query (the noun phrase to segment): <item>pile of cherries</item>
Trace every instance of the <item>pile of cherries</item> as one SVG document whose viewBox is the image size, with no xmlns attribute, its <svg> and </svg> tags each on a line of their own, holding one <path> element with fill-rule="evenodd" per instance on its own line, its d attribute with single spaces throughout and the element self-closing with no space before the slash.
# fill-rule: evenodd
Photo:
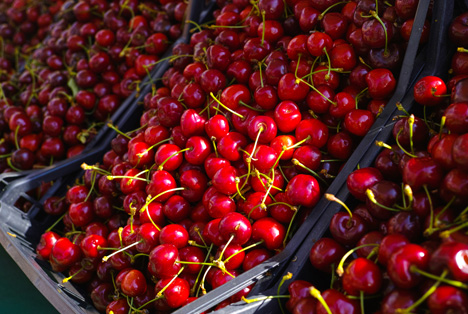
<svg viewBox="0 0 468 314">
<path fill-rule="evenodd" d="M 358 203 L 352 211 L 336 213 L 330 222 L 329 233 L 314 244 L 310 252 L 310 264 L 321 272 L 333 274 L 330 286 L 321 293 L 307 281 L 297 280 L 289 285 L 290 298 L 286 304 L 290 312 L 295 313 L 468 313 L 468 241 L 466 216 L 468 211 L 468 77 L 467 56 L 468 12 L 455 17 L 450 26 L 448 37 L 459 47 L 452 58 L 451 79 L 446 83 L 439 77 L 427 76 L 420 79 L 413 88 L 414 100 L 421 105 L 422 117 L 406 114 L 393 125 L 393 136 L 394 144 L 377 142 L 383 149 L 375 160 L 373 167 L 360 168 L 347 177 L 347 187 Z M 340 202 L 330 195 L 328 199 Z"/>
<path fill-rule="evenodd" d="M 67 280 L 85 285 L 97 310 L 116 313 L 170 311 L 180 307 L 268 259 L 285 247 L 293 231 L 313 208 L 356 145 L 367 132 L 393 92 L 405 45 L 408 29 L 416 10 L 417 3 L 390 6 L 385 1 L 365 0 L 347 2 L 314 0 L 300 1 L 262 0 L 255 2 L 235 0 L 231 2 L 219 1 L 214 25 L 198 25 L 188 44 L 178 44 L 173 48 L 172 65 L 164 74 L 160 86 L 144 97 L 144 109 L 138 130 L 120 134 L 111 141 L 112 149 L 105 153 L 101 164 L 81 166 L 86 170 L 81 182 L 70 188 L 64 197 L 53 196 L 44 203 L 44 210 L 51 215 L 61 215 L 59 227 L 53 226 L 43 234 L 37 249 L 38 256 L 49 261 L 54 271 L 69 273 Z M 238 301 L 250 291 L 248 287 L 220 303 L 216 309 Z"/>
<path fill-rule="evenodd" d="M 48 12 L 39 16 L 39 3 L 16 0 L 6 13 L 18 24 L 18 33 L 13 33 L 14 27 L 3 23 L 0 32 L 4 39 L 3 52 L 15 51 L 14 44 L 22 45 L 29 53 L 21 64 L 1 85 L 0 114 L 0 172 L 26 170 L 48 166 L 54 162 L 79 154 L 125 99 L 140 88 L 139 84 L 147 76 L 171 43 L 181 35 L 184 16 L 187 4 L 182 1 L 151 1 L 123 0 L 119 1 L 91 0 L 56 2 Z M 38 25 L 37 36 L 30 38 L 17 35 L 36 25 L 28 19 L 35 19 Z M 14 63 L 7 59 L 8 66 L 13 67 Z M 61 3 L 60 12 L 56 9 Z"/>
</svg>

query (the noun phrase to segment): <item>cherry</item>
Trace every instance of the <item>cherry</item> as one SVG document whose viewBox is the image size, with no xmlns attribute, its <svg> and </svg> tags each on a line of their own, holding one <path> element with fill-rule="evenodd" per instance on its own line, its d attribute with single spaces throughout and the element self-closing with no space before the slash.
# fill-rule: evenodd
<svg viewBox="0 0 468 314">
<path fill-rule="evenodd" d="M 149 255 L 148 270 L 152 275 L 162 279 L 165 278 L 171 278 L 177 274 L 182 266 L 178 263 L 179 259 L 178 250 L 174 245 L 170 244 L 160 244 L 151 250 Z"/>
<path fill-rule="evenodd" d="M 396 81 L 391 71 L 387 69 L 382 68 L 378 68 L 370 71 L 366 76 L 366 81 L 368 85 L 368 92 L 371 97 L 375 99 L 386 99 L 392 94 L 395 89 L 396 85 Z"/>
<path fill-rule="evenodd" d="M 242 264 L 242 268 L 245 272 L 260 264 L 272 257 L 272 253 L 268 250 L 263 248 L 257 248 L 250 250 L 245 256 Z"/>
<path fill-rule="evenodd" d="M 395 313 L 396 310 L 409 308 L 411 306 L 418 300 L 418 296 L 416 291 L 403 289 L 395 289 L 385 296 L 382 302 L 381 306 L 381 310 L 382 314 L 386 314 Z"/>
<path fill-rule="evenodd" d="M 249 240 L 252 233 L 252 227 L 249 221 L 242 215 L 236 212 L 230 212 L 221 219 L 218 226 L 220 235 L 227 241 L 231 239 L 230 243 L 239 245 L 243 245 Z"/>
<path fill-rule="evenodd" d="M 331 238 L 324 237 L 315 242 L 310 251 L 309 259 L 314 268 L 316 268 L 324 272 L 330 273 L 335 270 L 333 265 L 336 266 L 346 252 L 344 248 L 338 242 Z"/>
<path fill-rule="evenodd" d="M 417 158 L 412 158 L 406 162 L 403 171 L 403 182 L 411 186 L 412 190 L 417 190 L 423 186 L 427 186 L 429 188 L 435 188 L 439 186 L 441 181 L 443 177 L 443 170 L 432 158 L 428 157 L 421 157 Z"/>
<path fill-rule="evenodd" d="M 346 297 L 345 295 L 338 291 L 334 289 L 328 289 L 321 294 L 325 302 L 329 306 L 329 310 L 333 313 L 338 313 L 342 314 L 347 313 L 359 313 L 360 311 L 358 303 L 356 301 Z M 316 308 L 316 314 L 323 314 L 327 313 L 327 312 L 321 303 L 317 301 Z"/>
<path fill-rule="evenodd" d="M 58 234 L 52 231 L 46 231 L 41 235 L 39 244 L 36 247 L 36 252 L 39 257 L 45 260 L 48 260 L 54 245 L 60 237 Z"/>
<path fill-rule="evenodd" d="M 274 250 L 278 249 L 282 246 L 285 239 L 286 234 L 286 230 L 283 225 L 278 222 L 274 219 L 269 217 L 265 217 L 258 220 L 253 223 L 252 228 L 252 240 L 257 241 L 262 240 L 265 246 L 270 250 Z"/>
<path fill-rule="evenodd" d="M 421 275 L 413 270 L 414 267 L 424 270 L 429 266 L 429 255 L 426 249 L 416 244 L 409 243 L 403 246 L 391 255 L 387 265 L 387 271 L 390 278 L 397 287 L 404 289 L 410 289 L 418 285 L 422 278 Z"/>
<path fill-rule="evenodd" d="M 429 297 L 427 301 L 428 307 L 431 312 L 437 314 L 442 313 L 446 313 L 450 311 L 457 311 L 461 312 L 465 311 L 468 306 L 468 297 L 463 290 L 450 286 L 438 286 L 434 291 Z"/>
<path fill-rule="evenodd" d="M 303 205 L 307 207 L 312 207 L 318 202 L 320 195 L 320 188 L 318 183 L 316 179 L 312 176 L 303 174 L 299 174 L 292 179 L 288 184 L 285 192 L 287 198 L 292 205 Z"/>
<path fill-rule="evenodd" d="M 65 270 L 80 259 L 82 254 L 79 246 L 71 242 L 68 238 L 62 237 L 56 241 L 51 250 L 50 259 L 51 265 L 54 271 L 63 271 Z"/>
<path fill-rule="evenodd" d="M 447 93 L 447 89 L 445 84 L 443 80 L 437 77 L 433 76 L 425 76 L 416 83 L 413 88 L 413 93 L 415 101 L 422 105 L 429 106 L 433 106 L 441 104 L 444 100 L 443 95 Z"/>
<path fill-rule="evenodd" d="M 448 242 L 440 245 L 432 255 L 430 258 L 429 267 L 430 270 L 439 273 L 441 273 L 443 269 L 448 268 L 454 279 L 465 282 L 467 277 L 468 279 L 468 274 L 466 265 L 467 263 L 468 245 L 460 242 Z"/>
<path fill-rule="evenodd" d="M 372 261 L 362 257 L 357 257 L 359 258 L 355 259 L 347 266 L 342 279 L 343 289 L 349 294 L 357 296 L 361 292 L 368 294 L 373 294 L 377 293 L 380 289 L 382 284 L 382 275 L 380 270 L 378 266 Z"/>
<path fill-rule="evenodd" d="M 347 186 L 351 194 L 358 199 L 365 202 L 367 198 L 366 194 L 366 190 L 370 188 L 375 184 L 383 179 L 382 174 L 376 168 L 370 167 L 365 168 L 361 168 L 352 172 L 347 179 Z"/>
<path fill-rule="evenodd" d="M 357 243 L 362 236 L 367 233 L 368 229 L 364 221 L 359 215 L 355 215 L 349 216 L 349 214 L 344 212 L 338 212 L 331 219 L 329 228 L 332 235 L 334 239 L 338 242 L 343 245 L 353 245 Z"/>
<path fill-rule="evenodd" d="M 163 294 L 165 303 L 171 308 L 175 309 L 183 305 L 186 300 L 189 296 L 190 291 L 190 287 L 187 281 L 178 277 L 168 278 L 162 279 L 156 284 L 155 289 L 156 295 L 165 288 L 162 294 Z"/>
</svg>

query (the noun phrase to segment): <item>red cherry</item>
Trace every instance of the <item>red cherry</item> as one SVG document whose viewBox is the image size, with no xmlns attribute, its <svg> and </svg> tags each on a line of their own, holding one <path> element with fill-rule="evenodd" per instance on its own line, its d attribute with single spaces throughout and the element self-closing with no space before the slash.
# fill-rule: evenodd
<svg viewBox="0 0 468 314">
<path fill-rule="evenodd" d="M 291 179 L 288 184 L 285 192 L 288 199 L 292 205 L 303 205 L 307 207 L 312 207 L 318 202 L 320 195 L 320 188 L 318 183 L 316 179 L 310 175 L 300 174 Z"/>
<path fill-rule="evenodd" d="M 380 289 L 382 284 L 382 275 L 381 271 L 377 265 L 372 261 L 362 257 L 358 257 L 358 258 L 350 262 L 346 268 L 342 278 L 343 289 L 349 294 L 357 296 L 362 292 L 366 294 L 373 294 L 377 293 Z"/>
<path fill-rule="evenodd" d="M 409 243 L 402 247 L 392 254 L 387 264 L 387 271 L 389 276 L 396 286 L 403 289 L 410 289 L 418 285 L 422 277 L 411 268 L 415 266 L 419 269 L 425 270 L 429 265 L 429 255 L 426 249 L 418 245 Z"/>
</svg>

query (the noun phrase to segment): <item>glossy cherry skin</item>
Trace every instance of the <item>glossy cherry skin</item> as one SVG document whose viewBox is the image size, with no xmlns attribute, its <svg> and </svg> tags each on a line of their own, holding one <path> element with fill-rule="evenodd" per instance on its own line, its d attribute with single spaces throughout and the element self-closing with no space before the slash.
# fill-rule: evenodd
<svg viewBox="0 0 468 314">
<path fill-rule="evenodd" d="M 219 232 L 225 241 L 228 241 L 232 236 L 231 244 L 243 245 L 249 240 L 252 233 L 252 227 L 248 219 L 244 216 L 236 212 L 231 212 L 224 216 L 219 222 Z"/>
<path fill-rule="evenodd" d="M 377 265 L 372 261 L 362 257 L 358 257 L 358 258 L 350 262 L 346 268 L 342 278 L 343 289 L 348 293 L 355 296 L 359 295 L 361 291 L 367 294 L 373 294 L 377 293 L 380 289 L 382 285 L 382 275 L 381 271 Z"/>
<path fill-rule="evenodd" d="M 256 248 L 247 252 L 245 256 L 243 261 L 242 268 L 245 271 L 247 271 L 267 260 L 273 256 L 273 254 L 268 250 L 264 248 Z"/>
<path fill-rule="evenodd" d="M 181 268 L 181 264 L 177 263 L 179 261 L 178 250 L 174 245 L 170 244 L 161 244 L 152 250 L 149 255 L 148 270 L 150 273 L 158 278 L 170 278 L 176 275 Z"/>
<path fill-rule="evenodd" d="M 411 188 L 415 191 L 425 185 L 430 189 L 438 187 L 443 178 L 443 169 L 432 158 L 428 157 L 420 157 L 418 158 L 412 158 L 406 162 L 403 171 L 403 182 L 411 186 Z"/>
<path fill-rule="evenodd" d="M 237 168 L 232 166 L 228 166 L 218 170 L 212 179 L 213 186 L 221 193 L 228 195 L 234 195 L 237 191 L 236 182 L 236 178 L 238 174 Z"/>
<path fill-rule="evenodd" d="M 312 247 L 309 254 L 309 259 L 314 268 L 316 268 L 324 272 L 331 273 L 338 264 L 341 259 L 346 252 L 343 246 L 333 239 L 324 237 L 318 240 Z"/>
<path fill-rule="evenodd" d="M 372 187 L 376 183 L 382 180 L 383 178 L 382 174 L 376 168 L 370 167 L 361 168 L 352 172 L 347 179 L 347 185 L 348 189 L 353 196 L 362 201 L 366 201 L 367 197 L 366 192 L 367 189 Z"/>
<path fill-rule="evenodd" d="M 329 289 L 322 292 L 322 296 L 332 312 L 332 313 L 343 314 L 345 313 L 354 314 L 360 313 L 360 308 L 357 301 L 348 298 L 342 293 L 334 289 Z M 320 302 L 317 302 L 316 307 L 316 314 L 326 314 L 327 312 Z"/>
<path fill-rule="evenodd" d="M 379 68 L 370 71 L 366 76 L 366 81 L 368 85 L 368 92 L 371 97 L 375 99 L 384 99 L 389 97 L 393 92 L 396 86 L 396 81 L 391 71 L 387 69 Z"/>
<path fill-rule="evenodd" d="M 458 167 L 459 167 L 464 170 L 468 170 L 468 157 L 466 153 L 466 152 L 468 148 L 468 133 L 466 133 L 461 135 L 454 141 L 452 149 L 452 155 L 454 160 Z"/>
<path fill-rule="evenodd" d="M 388 261 L 394 252 L 395 252 L 407 244 L 411 242 L 404 236 L 399 234 L 392 234 L 384 237 L 381 242 L 379 248 L 378 255 L 378 259 L 379 263 L 385 266 L 387 265 Z"/>
<path fill-rule="evenodd" d="M 306 143 L 317 147 L 317 148 L 321 148 L 326 145 L 329 136 L 329 132 L 327 127 L 324 123 L 317 119 L 310 119 L 306 120 L 302 120 L 297 126 L 295 132 L 296 140 L 299 141 L 303 140 L 310 136 Z"/>
<path fill-rule="evenodd" d="M 447 243 L 442 243 L 432 255 L 430 259 L 430 263 L 429 266 L 430 270 L 437 273 L 441 273 L 443 269 L 448 268 L 453 278 L 456 280 L 465 282 L 468 277 L 468 244 L 463 243 L 459 242 L 445 242 Z"/>
<path fill-rule="evenodd" d="M 351 219 L 348 213 L 344 212 L 337 212 L 332 218 L 330 222 L 330 231 L 334 239 L 338 242 L 343 245 L 353 245 L 358 242 L 361 237 L 366 233 L 368 229 L 366 225 L 364 220 L 358 215 L 353 215 Z"/>
<path fill-rule="evenodd" d="M 320 187 L 316 179 L 310 175 L 303 174 L 299 174 L 292 179 L 288 184 L 285 191 L 287 198 L 291 204 L 296 206 L 301 205 L 308 207 L 313 207 L 318 201 L 320 197 Z"/>
<path fill-rule="evenodd" d="M 155 287 L 155 292 L 157 293 L 167 286 L 163 293 L 164 299 L 168 306 L 174 309 L 179 307 L 183 305 L 186 300 L 189 296 L 190 292 L 190 287 L 187 281 L 178 277 L 173 278 L 169 278 L 163 279 L 158 282 Z"/>
<path fill-rule="evenodd" d="M 468 313 L 468 297 L 466 293 L 462 290 L 458 288 L 451 286 L 438 286 L 435 290 L 429 297 L 427 301 L 428 307 L 431 312 L 435 314 L 440 314 L 452 312 L 457 313 Z"/>
<path fill-rule="evenodd" d="M 63 271 L 79 260 L 81 258 L 82 254 L 81 250 L 78 245 L 71 242 L 68 238 L 62 237 L 56 241 L 52 248 L 50 255 L 50 260 L 53 271 Z"/>
<path fill-rule="evenodd" d="M 289 300 L 286 303 L 286 308 L 291 312 L 292 310 L 299 301 L 310 296 L 310 288 L 313 285 L 309 282 L 304 280 L 295 280 L 289 284 L 288 289 L 290 296 Z"/>
<path fill-rule="evenodd" d="M 278 249 L 283 245 L 283 241 L 285 237 L 286 233 L 285 227 L 274 219 L 269 217 L 265 217 L 258 220 L 253 223 L 252 228 L 252 241 L 259 241 L 263 240 L 263 245 L 267 247 L 269 250 L 273 250 Z"/>
<path fill-rule="evenodd" d="M 145 293 L 147 288 L 146 278 L 142 272 L 136 269 L 130 269 L 124 276 L 120 285 L 121 285 L 122 292 L 131 297 L 135 297 L 141 295 Z"/>
<path fill-rule="evenodd" d="M 397 251 L 392 254 L 387 264 L 387 271 L 390 278 L 397 287 L 404 289 L 410 289 L 418 285 L 423 277 L 410 269 L 414 266 L 424 271 L 429 265 L 429 259 L 430 257 L 427 250 L 418 245 L 410 243 L 402 247 Z"/>
<path fill-rule="evenodd" d="M 395 213 L 379 205 L 392 208 L 401 201 L 401 187 L 397 184 L 393 182 L 385 180 L 381 181 L 377 182 L 371 187 L 369 189 L 373 194 L 377 203 L 373 203 L 369 197 L 366 201 L 366 205 L 369 211 L 372 215 L 378 219 L 382 219 L 384 220 L 388 219 L 395 214 Z"/>
<path fill-rule="evenodd" d="M 40 238 L 40 241 L 36 247 L 36 252 L 38 256 L 45 260 L 48 260 L 54 245 L 60 237 L 58 234 L 52 231 L 47 231 L 42 234 Z"/>
<path fill-rule="evenodd" d="M 413 94 L 416 102 L 422 105 L 427 106 L 433 106 L 441 104 L 444 100 L 444 98 L 439 96 L 447 94 L 447 88 L 443 80 L 438 77 L 432 76 L 425 76 L 416 83 L 413 88 Z"/>
<path fill-rule="evenodd" d="M 381 307 L 381 314 L 395 314 L 397 309 L 405 309 L 409 307 L 413 304 L 418 300 L 418 295 L 416 291 L 403 289 L 396 289 L 386 295 L 382 302 Z"/>
</svg>

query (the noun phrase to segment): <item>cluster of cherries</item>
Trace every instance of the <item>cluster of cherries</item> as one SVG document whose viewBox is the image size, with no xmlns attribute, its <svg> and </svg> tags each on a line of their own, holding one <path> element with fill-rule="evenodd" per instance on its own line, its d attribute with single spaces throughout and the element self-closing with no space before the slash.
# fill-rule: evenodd
<svg viewBox="0 0 468 314">
<path fill-rule="evenodd" d="M 39 28 L 37 37 L 33 37 L 24 47 L 29 53 L 21 64 L 1 85 L 0 114 L 0 172 L 26 170 L 47 166 L 56 161 L 71 157 L 80 153 L 104 123 L 129 96 L 140 88 L 139 84 L 149 73 L 172 42 L 182 34 L 182 24 L 187 4 L 182 1 L 141 2 L 136 0 L 106 1 L 102 0 L 54 2 L 52 13 L 39 15 L 40 3 L 16 0 L 7 11 L 12 20 L 28 29 L 36 26 L 28 20 L 36 18 Z M 22 44 L 26 39 L 13 32 L 14 28 L 8 24 L 2 24 L 1 34 L 4 39 L 3 52 L 9 52 L 14 43 Z M 12 68 L 16 64 L 9 62 L 8 67 Z M 7 42 L 12 36 L 12 43 Z M 60 11 L 56 12 L 60 3 Z"/>
<path fill-rule="evenodd" d="M 452 76 L 447 84 L 439 77 L 427 76 L 420 79 L 413 88 L 414 101 L 422 106 L 424 119 L 408 114 L 398 120 L 393 127 L 394 145 L 377 142 L 383 149 L 375 160 L 373 167 L 360 168 L 347 177 L 347 188 L 359 203 L 352 211 L 336 213 L 330 222 L 329 234 L 316 242 L 310 250 L 310 261 L 313 267 L 322 272 L 334 274 L 330 288 L 321 293 L 311 283 L 301 280 L 294 281 L 289 285 L 290 298 L 286 304 L 291 313 L 420 313 L 468 313 L 468 241 L 466 216 L 468 212 L 468 70 L 467 56 L 468 12 L 454 18 L 449 28 L 449 38 L 459 47 L 452 58 Z M 341 202 L 329 194 L 329 200 Z"/>
<path fill-rule="evenodd" d="M 173 47 L 172 66 L 163 75 L 160 86 L 144 97 L 144 110 L 137 130 L 117 135 L 99 165 L 82 165 L 85 172 L 81 183 L 70 188 L 65 197 L 53 196 L 44 203 L 44 210 L 49 214 L 62 216 L 59 221 L 62 229 L 51 226 L 42 236 L 37 249 L 38 256 L 49 261 L 54 271 L 70 273 L 66 280 L 85 285 L 96 308 L 100 311 L 119 313 L 174 310 L 256 266 L 283 249 L 290 237 L 291 232 L 314 207 L 325 188 L 352 152 L 356 144 L 369 130 L 377 115 L 394 91 L 396 80 L 392 71 L 400 64 L 406 36 L 403 25 L 410 23 L 416 9 L 416 3 L 391 6 L 385 2 L 364 0 L 347 2 L 314 0 L 301 1 L 261 0 L 257 2 L 235 0 L 231 2 L 218 1 L 219 9 L 214 11 L 215 25 L 196 25 L 200 29 L 192 35 L 189 44 L 179 43 Z M 248 287 L 220 303 L 216 309 L 238 301 L 250 291 Z"/>
</svg>

